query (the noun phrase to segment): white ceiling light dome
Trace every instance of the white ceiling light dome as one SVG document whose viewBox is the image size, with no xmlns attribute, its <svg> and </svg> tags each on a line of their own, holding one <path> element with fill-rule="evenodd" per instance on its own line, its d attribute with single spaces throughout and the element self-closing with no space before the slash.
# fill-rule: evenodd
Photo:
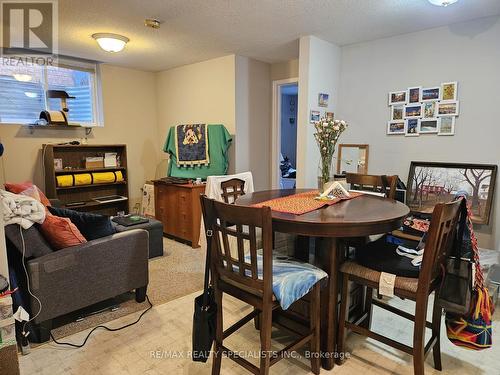
<svg viewBox="0 0 500 375">
<path fill-rule="evenodd" d="M 113 53 L 122 51 L 127 43 L 129 42 L 129 38 L 118 34 L 108 33 L 96 33 L 92 35 L 92 36 L 103 50 Z"/>
<path fill-rule="evenodd" d="M 448 6 L 457 2 L 459 0 L 427 0 L 432 4 L 438 6 L 444 7 Z"/>
</svg>

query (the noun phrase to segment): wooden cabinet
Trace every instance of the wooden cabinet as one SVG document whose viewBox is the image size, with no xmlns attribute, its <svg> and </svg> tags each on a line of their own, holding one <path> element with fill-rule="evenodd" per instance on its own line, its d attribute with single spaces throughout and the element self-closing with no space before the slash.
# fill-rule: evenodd
<svg viewBox="0 0 500 375">
<path fill-rule="evenodd" d="M 164 234 L 179 240 L 189 242 L 193 248 L 199 247 L 199 242 L 201 221 L 202 213 L 201 215 L 200 194 L 204 193 L 205 189 L 205 185 L 186 184 L 168 184 L 160 180 L 154 181 L 155 193 L 155 213 L 156 219 L 162 222 Z"/>
</svg>

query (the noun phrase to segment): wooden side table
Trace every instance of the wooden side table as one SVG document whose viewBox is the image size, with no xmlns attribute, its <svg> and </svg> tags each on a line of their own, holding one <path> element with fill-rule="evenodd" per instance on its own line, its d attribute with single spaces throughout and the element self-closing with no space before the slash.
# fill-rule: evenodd
<svg viewBox="0 0 500 375">
<path fill-rule="evenodd" d="M 202 215 L 201 213 L 200 194 L 205 193 L 205 185 L 187 184 L 170 184 L 160 180 L 154 181 L 155 199 L 155 218 L 163 223 L 163 233 L 183 242 L 189 242 L 194 249 L 200 247 L 199 243 L 201 220 Z"/>
</svg>

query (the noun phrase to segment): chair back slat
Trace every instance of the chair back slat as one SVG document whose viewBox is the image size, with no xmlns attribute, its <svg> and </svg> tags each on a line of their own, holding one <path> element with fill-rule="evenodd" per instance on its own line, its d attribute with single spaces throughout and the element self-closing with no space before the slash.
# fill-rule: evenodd
<svg viewBox="0 0 500 375">
<path fill-rule="evenodd" d="M 369 191 L 378 192 L 386 194 L 387 198 L 394 199 L 396 192 L 396 188 L 398 177 L 397 175 L 392 176 L 380 175 L 371 175 L 351 173 L 346 173 L 346 179 L 347 183 L 351 184 L 351 186 L 357 189 Z"/>
<path fill-rule="evenodd" d="M 249 288 L 257 294 L 271 298 L 272 294 L 272 226 L 271 209 L 267 207 L 258 208 L 238 206 L 233 204 L 227 204 L 210 199 L 205 196 L 201 196 L 202 209 L 206 230 L 213 230 L 211 260 L 213 277 L 220 278 Z M 263 245 L 262 252 L 263 272 L 259 278 L 258 269 L 257 228 L 261 228 Z M 231 251 L 230 245 L 236 246 L 236 251 Z M 249 253 L 245 251 L 245 245 L 248 245 Z M 230 254 L 235 254 L 236 259 Z"/>
<path fill-rule="evenodd" d="M 461 241 L 461 239 L 457 239 L 457 229 L 460 216 L 460 210 L 461 200 L 457 200 L 452 202 L 436 205 L 433 211 L 430 227 L 427 236 L 423 258 L 419 278 L 419 287 L 428 287 L 431 282 L 439 278 L 442 272 L 442 266 L 451 254 L 454 245 L 458 245 L 457 241 Z"/>
<path fill-rule="evenodd" d="M 222 182 L 221 183 L 221 188 L 223 192 L 221 195 L 225 203 L 234 203 L 237 198 L 245 194 L 244 189 L 245 181 L 237 178 L 235 178 Z"/>
</svg>

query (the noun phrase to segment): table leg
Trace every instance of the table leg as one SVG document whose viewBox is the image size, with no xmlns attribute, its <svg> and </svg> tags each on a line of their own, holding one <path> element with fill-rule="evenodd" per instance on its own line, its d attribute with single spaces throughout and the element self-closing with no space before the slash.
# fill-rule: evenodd
<svg viewBox="0 0 500 375">
<path fill-rule="evenodd" d="M 336 342 L 338 318 L 337 313 L 338 296 L 339 254 L 340 248 L 336 238 L 316 238 L 316 264 L 329 274 L 327 286 L 321 289 L 321 351 L 323 356 L 322 365 L 324 369 L 329 370 L 333 368 L 335 361 Z"/>
</svg>

